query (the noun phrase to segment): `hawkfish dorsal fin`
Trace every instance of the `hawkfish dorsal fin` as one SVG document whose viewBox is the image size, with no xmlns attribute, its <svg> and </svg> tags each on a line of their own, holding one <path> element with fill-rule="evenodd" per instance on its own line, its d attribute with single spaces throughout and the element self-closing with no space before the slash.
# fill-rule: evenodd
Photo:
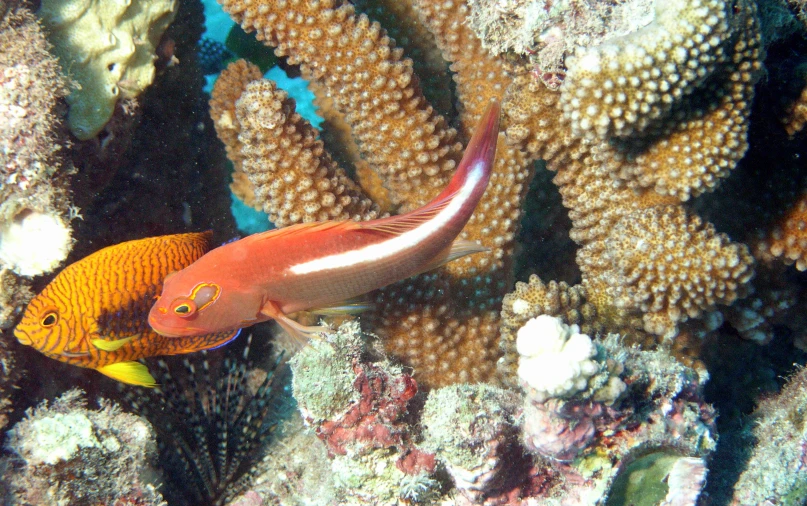
<svg viewBox="0 0 807 506">
<path fill-rule="evenodd" d="M 260 242 L 265 240 L 281 238 L 290 238 L 297 235 L 325 231 L 342 228 L 346 231 L 360 229 L 361 223 L 349 220 L 341 221 L 330 221 L 306 223 L 297 224 L 278 229 L 271 230 L 251 235 L 241 240 L 251 243 L 254 242 Z"/>
<path fill-rule="evenodd" d="M 363 230 L 374 231 L 392 235 L 399 235 L 414 229 L 432 219 L 452 202 L 453 193 L 444 197 L 438 202 L 429 204 L 416 210 L 402 215 L 398 215 L 371 221 L 372 222 L 358 222 L 357 225 Z"/>
<path fill-rule="evenodd" d="M 98 349 L 109 352 L 112 352 L 117 350 L 132 340 L 141 336 L 138 334 L 134 335 L 119 339 L 108 340 L 106 339 L 93 339 L 91 342 L 92 345 Z"/>
<path fill-rule="evenodd" d="M 97 368 L 98 372 L 123 383 L 151 388 L 158 386 L 155 379 L 151 375 L 146 366 L 138 362 L 130 361 L 124 361 L 111 364 Z"/>
</svg>

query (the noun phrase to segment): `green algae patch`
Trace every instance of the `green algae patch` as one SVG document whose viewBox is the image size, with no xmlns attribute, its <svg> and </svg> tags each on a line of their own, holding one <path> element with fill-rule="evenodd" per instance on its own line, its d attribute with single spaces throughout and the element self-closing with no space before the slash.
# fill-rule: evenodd
<svg viewBox="0 0 807 506">
<path fill-rule="evenodd" d="M 681 459 L 680 455 L 663 452 L 654 452 L 636 460 L 626 467 L 615 480 L 605 506 L 655 506 L 664 501 L 669 491 L 666 479 L 676 462 Z"/>
</svg>

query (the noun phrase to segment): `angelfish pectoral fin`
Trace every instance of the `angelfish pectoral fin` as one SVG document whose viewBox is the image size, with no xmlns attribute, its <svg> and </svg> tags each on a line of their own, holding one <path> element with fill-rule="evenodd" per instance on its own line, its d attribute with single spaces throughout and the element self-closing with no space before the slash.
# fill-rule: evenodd
<svg viewBox="0 0 807 506">
<path fill-rule="evenodd" d="M 155 379 L 151 375 L 146 366 L 138 362 L 130 361 L 110 364 L 102 367 L 97 368 L 97 371 L 109 377 L 121 382 L 134 385 L 152 388 L 158 386 Z"/>
<path fill-rule="evenodd" d="M 293 320 L 284 314 L 275 302 L 269 301 L 261 309 L 262 314 L 273 319 L 290 335 L 301 345 L 304 346 L 310 338 L 314 337 L 318 333 L 325 332 L 330 329 L 325 325 L 315 326 L 305 326 Z"/>
<path fill-rule="evenodd" d="M 139 337 L 139 334 L 138 334 L 124 338 L 115 340 L 93 339 L 91 342 L 91 344 L 98 349 L 109 352 L 112 352 L 117 350 L 135 338 Z"/>
</svg>

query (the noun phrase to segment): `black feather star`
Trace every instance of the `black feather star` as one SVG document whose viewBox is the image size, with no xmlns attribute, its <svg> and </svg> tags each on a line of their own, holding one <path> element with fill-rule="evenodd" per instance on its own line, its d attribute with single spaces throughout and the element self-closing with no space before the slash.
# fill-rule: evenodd
<svg viewBox="0 0 807 506">
<path fill-rule="evenodd" d="M 273 362 L 265 378 L 260 379 L 261 369 L 250 371 L 248 357 L 251 340 L 250 335 L 243 353 L 235 358 L 216 356 L 220 351 L 188 355 L 181 359 L 181 364 L 160 359 L 155 376 L 160 387 L 156 389 L 126 388 L 124 397 L 133 410 L 149 420 L 157 431 L 161 465 L 166 482 L 162 492 L 171 505 L 221 505 L 248 487 L 250 469 L 261 456 L 261 452 L 286 409 L 289 395 L 282 396 L 288 384 L 288 368 L 282 360 L 282 354 Z"/>
</svg>

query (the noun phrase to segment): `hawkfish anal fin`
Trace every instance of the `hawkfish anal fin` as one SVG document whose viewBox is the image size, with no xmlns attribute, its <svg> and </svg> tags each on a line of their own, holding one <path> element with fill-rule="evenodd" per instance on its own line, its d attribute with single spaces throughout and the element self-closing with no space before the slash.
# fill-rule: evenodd
<svg viewBox="0 0 807 506">
<path fill-rule="evenodd" d="M 110 364 L 97 368 L 97 371 L 109 377 L 121 382 L 133 385 L 151 388 L 158 386 L 155 379 L 151 375 L 146 366 L 138 362 L 129 361 Z"/>
<path fill-rule="evenodd" d="M 109 352 L 112 352 L 117 350 L 128 343 L 132 340 L 136 338 L 140 337 L 140 334 L 136 334 L 125 338 L 109 340 L 105 339 L 92 339 L 91 344 L 97 349 Z"/>
<path fill-rule="evenodd" d="M 281 311 L 277 303 L 273 301 L 268 301 L 261 309 L 262 314 L 273 319 L 290 335 L 303 347 L 309 339 L 315 336 L 315 334 L 330 330 L 326 325 L 316 326 L 306 326 L 299 323 L 290 318 Z"/>
<path fill-rule="evenodd" d="M 456 239 L 450 246 L 442 251 L 416 274 L 421 274 L 443 266 L 450 262 L 471 254 L 486 252 L 490 249 L 474 241 L 470 241 L 462 239 Z"/>
</svg>

